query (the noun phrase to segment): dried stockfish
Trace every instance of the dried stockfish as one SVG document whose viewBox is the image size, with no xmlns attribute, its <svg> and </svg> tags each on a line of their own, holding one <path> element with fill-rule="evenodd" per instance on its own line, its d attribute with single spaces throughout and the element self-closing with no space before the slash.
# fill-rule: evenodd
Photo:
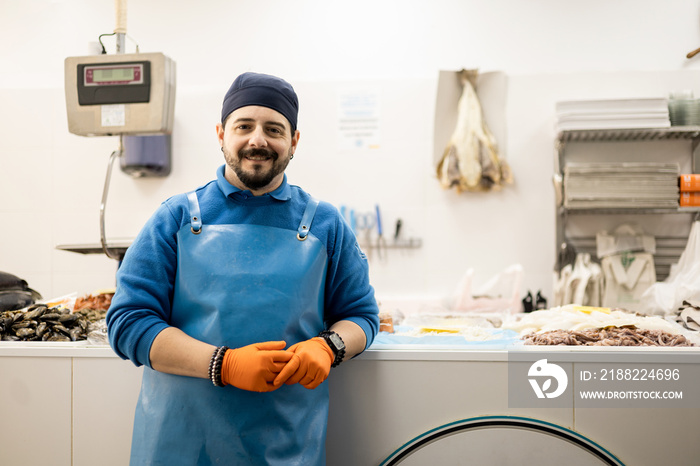
<svg viewBox="0 0 700 466">
<path fill-rule="evenodd" d="M 475 86 L 478 70 L 462 70 L 460 74 L 463 90 L 458 106 L 458 115 L 456 127 L 440 161 L 437 167 L 437 176 L 443 188 L 448 189 L 454 187 L 458 192 L 469 191 L 486 191 L 500 188 L 503 184 L 512 183 L 512 174 L 507 163 L 499 157 L 497 144 L 495 138 L 484 120 L 481 105 L 475 90 Z"/>
</svg>

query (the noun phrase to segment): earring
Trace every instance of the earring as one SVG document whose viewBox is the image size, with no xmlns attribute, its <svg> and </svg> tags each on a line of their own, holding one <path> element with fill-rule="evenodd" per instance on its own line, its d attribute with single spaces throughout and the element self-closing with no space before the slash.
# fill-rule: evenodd
<svg viewBox="0 0 700 466">
<path fill-rule="evenodd" d="M 294 155 L 295 154 L 291 154 L 290 156 L 290 160 L 293 159 Z"/>
<path fill-rule="evenodd" d="M 221 151 L 224 152 L 224 148 L 222 147 L 220 147 Z"/>
</svg>

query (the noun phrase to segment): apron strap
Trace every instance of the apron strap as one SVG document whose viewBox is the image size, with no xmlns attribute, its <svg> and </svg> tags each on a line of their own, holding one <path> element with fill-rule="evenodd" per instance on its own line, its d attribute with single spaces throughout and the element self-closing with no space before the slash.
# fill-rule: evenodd
<svg viewBox="0 0 700 466">
<path fill-rule="evenodd" d="M 300 225 L 298 229 L 297 239 L 300 241 L 304 241 L 307 237 L 317 208 L 319 204 L 319 200 L 312 197 L 310 197 L 303 215 L 301 221 Z"/>
<path fill-rule="evenodd" d="M 197 196 L 195 190 L 187 194 L 189 205 L 191 228 L 192 233 L 197 234 L 201 233 L 202 225 L 200 210 Z"/>
<path fill-rule="evenodd" d="M 308 234 L 318 206 L 320 201 L 312 197 L 311 197 L 308 202 L 298 229 L 297 238 L 301 241 L 305 240 Z M 187 194 L 188 201 L 189 205 L 191 228 L 192 233 L 199 234 L 202 228 L 202 224 L 200 210 L 196 192 L 192 191 Z"/>
</svg>

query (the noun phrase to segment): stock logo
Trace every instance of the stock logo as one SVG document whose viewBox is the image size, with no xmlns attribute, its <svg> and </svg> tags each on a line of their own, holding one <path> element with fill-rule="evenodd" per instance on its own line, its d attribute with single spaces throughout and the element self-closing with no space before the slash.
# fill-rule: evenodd
<svg viewBox="0 0 700 466">
<path fill-rule="evenodd" d="M 547 359 L 541 359 L 532 364 L 528 372 L 529 381 L 537 397 L 541 399 L 546 398 L 555 398 L 561 395 L 566 389 L 568 382 L 568 378 L 566 373 L 559 365 L 547 362 Z M 556 380 L 556 387 L 552 390 L 552 380 Z"/>
</svg>

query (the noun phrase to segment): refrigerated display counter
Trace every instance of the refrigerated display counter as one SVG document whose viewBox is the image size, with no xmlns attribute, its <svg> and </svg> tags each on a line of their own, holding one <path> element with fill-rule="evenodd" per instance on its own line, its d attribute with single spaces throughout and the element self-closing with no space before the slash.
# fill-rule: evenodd
<svg viewBox="0 0 700 466">
<path fill-rule="evenodd" d="M 513 364 L 513 348 L 451 347 L 436 345 L 374 345 L 363 354 L 333 369 L 329 379 L 331 398 L 327 444 L 328 465 L 335 466 L 381 465 L 504 464 L 578 465 L 619 464 L 638 466 L 665 464 L 696 465 L 700 460 L 695 448 L 700 404 L 687 398 L 682 407 L 585 407 L 575 404 L 556 407 L 525 406 L 515 408 L 509 396 L 509 374 Z M 140 387 L 141 369 L 117 357 L 109 347 L 74 343 L 1 343 L 0 348 L 0 396 L 6 404 L 0 419 L 0 447 L 6 464 L 103 465 L 128 465 L 134 409 Z M 657 360 L 679 364 L 683 374 L 700 370 L 700 348 L 662 348 L 656 350 Z M 572 367 L 599 362 L 599 351 L 584 348 L 534 349 L 546 355 L 558 352 Z M 618 348 L 607 362 L 649 363 L 648 352 L 632 348 Z"/>
</svg>

